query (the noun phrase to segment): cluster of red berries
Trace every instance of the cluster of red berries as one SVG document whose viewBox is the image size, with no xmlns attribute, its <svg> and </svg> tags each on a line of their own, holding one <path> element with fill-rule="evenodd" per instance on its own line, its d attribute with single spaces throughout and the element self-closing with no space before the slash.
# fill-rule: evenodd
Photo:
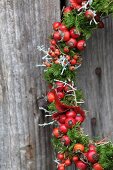
<svg viewBox="0 0 113 170">
<path fill-rule="evenodd" d="M 83 5 L 84 7 L 84 4 L 88 3 L 87 4 L 87 8 L 89 7 L 89 3 L 86 2 L 88 1 L 86 0 L 70 0 L 70 2 L 72 6 L 68 7 L 67 6 L 64 10 L 64 13 L 68 13 L 72 11 L 73 9 L 80 10 L 81 13 L 82 7 Z M 100 18 L 100 14 L 99 13 L 95 14 L 93 10 L 87 9 L 85 12 L 84 14 L 85 16 L 88 20 L 92 20 L 94 18 L 97 23 L 99 29 L 100 28 L 104 28 L 104 24 L 101 20 Z"/>
<path fill-rule="evenodd" d="M 64 153 L 59 153 L 57 154 L 57 158 L 59 162 L 58 166 L 58 170 L 65 170 L 65 167 L 73 165 L 72 164 L 72 162 L 75 163 L 76 167 L 77 168 L 81 170 L 87 170 L 90 164 L 94 170 L 103 170 L 102 166 L 98 163 L 99 155 L 98 155 L 96 150 L 96 146 L 92 144 L 89 145 L 89 148 L 87 152 L 85 152 L 85 147 L 83 144 L 77 143 L 73 146 L 73 152 L 72 154 L 73 156 L 68 155 L 68 152 Z M 70 110 L 58 116 L 60 117 L 57 118 L 58 126 L 59 127 L 54 128 L 53 131 L 53 136 L 56 138 L 60 139 L 62 144 L 66 146 L 69 146 L 73 143 L 67 134 L 68 130 L 68 129 L 72 129 L 76 124 L 77 122 L 81 123 L 84 121 L 84 117 L 81 116 L 83 115 L 77 115 L 75 111 L 74 110 Z M 79 128 L 78 130 L 80 130 Z"/>
<path fill-rule="evenodd" d="M 80 32 L 77 31 L 75 27 L 70 29 L 70 30 L 67 29 L 65 25 L 60 22 L 57 22 L 53 23 L 53 28 L 55 32 L 53 34 L 54 41 L 55 39 L 57 42 L 62 40 L 62 41 L 66 42 L 66 45 L 71 48 L 77 48 L 79 50 L 84 50 L 84 48 L 86 45 L 85 40 L 78 40 L 77 42 L 77 38 L 81 37 L 80 36 Z"/>
<path fill-rule="evenodd" d="M 65 85 L 65 83 L 58 81 L 56 81 L 54 86 L 54 90 L 55 89 L 57 93 L 57 98 L 58 96 L 59 100 L 61 100 L 66 96 L 64 95 L 69 93 L 70 95 L 72 92 L 71 93 L 69 85 Z M 49 92 L 48 91 L 47 98 L 50 103 L 54 102 L 55 98 L 55 96 L 52 90 Z M 50 90 L 52 87 L 50 84 L 49 86 Z M 71 84 L 69 81 L 70 85 L 71 85 Z"/>
<path fill-rule="evenodd" d="M 81 58 L 79 54 L 76 52 L 72 57 L 70 54 L 71 49 L 75 49 L 79 51 L 83 51 L 84 50 L 86 46 L 86 42 L 85 40 L 80 38 L 81 37 L 81 33 L 75 28 L 77 27 L 71 27 L 73 28 L 69 29 L 63 24 L 65 23 L 59 22 L 54 22 L 53 25 L 53 29 L 54 31 L 52 35 L 52 39 L 50 41 L 50 48 L 48 52 L 49 56 L 51 56 L 51 61 L 45 61 L 44 63 L 47 67 L 51 67 L 52 63 L 59 64 L 61 64 L 59 59 L 61 55 L 65 56 L 65 60 L 66 59 L 63 64 L 66 65 L 68 62 L 69 68 L 71 71 L 75 70 L 75 66 L 81 64 Z M 99 28 L 104 28 L 104 24 L 100 19 L 100 14 L 95 14 L 93 10 L 87 9 L 84 13 L 85 17 L 89 20 L 90 20 L 94 19 L 97 23 Z M 64 15 L 71 12 L 74 9 L 78 9 L 79 6 L 79 9 L 81 5 L 84 5 L 82 4 L 87 2 L 86 1 L 80 0 L 70 0 L 72 6 L 66 7 L 63 12 L 64 14 Z M 65 45 L 62 50 L 60 47 L 59 42 L 64 42 Z"/>
<path fill-rule="evenodd" d="M 71 56 L 70 57 L 69 53 L 72 48 L 75 48 L 81 51 L 85 49 L 86 44 L 85 40 L 76 40 L 81 37 L 79 36 L 81 35 L 79 31 L 74 27 L 69 30 L 63 23 L 59 22 L 54 22 L 53 24 L 53 28 L 54 32 L 50 41 L 50 48 L 48 52 L 48 53 L 52 58 L 52 62 L 56 64 L 60 64 L 59 57 L 60 59 L 61 54 L 66 57 L 64 58 L 66 59 L 64 63 L 65 65 L 68 61 L 68 63 L 70 70 L 74 70 L 75 66 L 75 65 L 79 65 L 81 62 L 81 60 L 79 54 L 75 53 L 75 55 Z M 58 43 L 60 42 L 64 42 L 65 44 L 65 45 L 62 50 L 60 48 Z M 52 66 L 51 65 L 51 63 L 45 62 L 43 63 L 48 67 Z"/>
<path fill-rule="evenodd" d="M 103 170 L 102 166 L 98 163 L 99 157 L 99 156 L 96 150 L 96 146 L 94 144 L 90 144 L 88 148 L 88 150 L 86 153 L 86 149 L 84 145 L 80 143 L 75 143 L 73 146 L 71 155 L 66 151 L 62 153 L 60 151 L 57 155 L 58 164 L 57 169 L 60 170 L 65 170 L 65 168 L 72 165 L 73 162 L 77 168 L 81 170 L 86 170 L 90 167 L 91 167 L 95 170 Z M 60 140 L 63 145 L 67 147 L 68 147 L 73 144 L 73 142 L 68 135 L 68 130 L 73 128 L 79 123 L 80 125 L 84 122 L 85 118 L 85 113 L 80 107 L 76 107 L 79 109 L 75 109 L 73 108 L 61 113 L 56 113 L 52 115 L 52 119 L 56 121 L 57 121 L 57 127 L 54 128 L 52 133 L 55 138 Z M 63 82 L 57 81 L 55 83 L 55 88 L 57 95 L 60 101 L 65 95 L 64 91 L 65 92 L 67 92 L 70 88 L 67 83 L 66 86 Z M 55 102 L 55 94 L 51 91 L 47 93 L 47 98 L 50 103 L 53 102 Z M 78 131 L 81 131 L 81 129 L 79 126 Z"/>
<path fill-rule="evenodd" d="M 70 2 L 73 8 L 76 9 L 80 9 L 87 1 L 88 0 L 70 0 Z"/>
<path fill-rule="evenodd" d="M 99 156 L 96 151 L 96 148 L 94 144 L 90 144 L 89 146 L 89 150 L 86 152 L 83 150 L 85 149 L 84 145 L 78 143 L 74 145 L 73 150 L 73 155 L 70 157 L 68 157 L 68 153 L 67 152 L 63 153 L 59 153 L 57 154 L 57 158 L 59 162 L 58 166 L 58 170 L 65 170 L 65 168 L 71 165 L 73 164 L 71 163 L 74 163 L 77 169 L 82 170 L 87 170 L 89 166 L 92 166 L 93 170 L 103 170 L 102 166 L 98 163 L 98 160 Z"/>
<path fill-rule="evenodd" d="M 77 113 L 72 109 L 70 110 L 69 110 L 65 113 L 61 114 L 57 117 L 58 127 L 53 130 L 53 133 L 56 138 L 57 138 L 61 137 L 61 141 L 64 142 L 64 145 L 70 145 L 71 142 L 69 138 L 66 134 L 67 134 L 68 130 L 69 129 L 73 128 L 77 123 L 81 123 L 79 124 L 83 123 L 84 119 L 85 119 L 84 115 L 79 114 L 81 113 Z M 57 120 L 56 119 L 56 118 L 53 117 L 53 119 Z"/>
</svg>

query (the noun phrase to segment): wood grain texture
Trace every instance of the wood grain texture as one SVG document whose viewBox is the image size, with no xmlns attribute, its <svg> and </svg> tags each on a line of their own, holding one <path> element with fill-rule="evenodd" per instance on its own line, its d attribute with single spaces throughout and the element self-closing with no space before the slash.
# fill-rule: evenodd
<svg viewBox="0 0 113 170">
<path fill-rule="evenodd" d="M 111 134 L 110 139 L 113 139 L 113 128 L 112 123 L 113 125 L 113 87 L 113 56 L 113 19 L 110 17 L 105 20 L 105 29 L 96 31 L 93 36 L 87 43 L 87 48 L 84 54 L 83 60 L 83 64 L 79 71 L 78 72 L 78 86 L 82 88 L 84 92 L 86 100 L 86 105 L 85 103 L 86 110 L 87 108 L 89 112 L 87 116 L 87 120 L 85 123 L 86 130 L 90 135 L 91 136 L 98 136 L 102 137 L 107 136 L 110 132 Z"/>
<path fill-rule="evenodd" d="M 1 0 L 0 3 L 0 170 L 48 170 L 53 169 L 52 152 L 50 142 L 50 128 L 45 129 L 37 127 L 39 122 L 44 122 L 44 116 L 37 109 L 37 105 L 36 103 L 37 97 L 39 98 L 46 93 L 46 88 L 44 80 L 42 78 L 42 74 L 43 70 L 35 67 L 36 64 L 41 63 L 42 54 L 37 51 L 37 45 L 43 45 L 48 46 L 48 36 L 51 32 L 52 22 L 60 18 L 60 12 L 59 1 L 51 0 Z"/>
</svg>

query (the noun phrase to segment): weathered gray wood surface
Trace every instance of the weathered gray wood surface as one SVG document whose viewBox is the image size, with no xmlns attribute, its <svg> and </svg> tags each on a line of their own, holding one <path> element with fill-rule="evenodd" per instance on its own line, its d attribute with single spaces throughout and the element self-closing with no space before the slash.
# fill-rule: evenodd
<svg viewBox="0 0 113 170">
<path fill-rule="evenodd" d="M 35 67 L 36 64 L 41 63 L 41 58 L 42 54 L 37 51 L 36 47 L 43 44 L 47 47 L 48 38 L 47 38 L 51 31 L 51 26 L 52 22 L 58 20 L 60 17 L 60 2 L 53 0 L 12 0 L 1 0 L 0 3 L 0 170 L 51 170 L 55 169 L 52 159 L 53 156 L 50 142 L 51 128 L 39 128 L 37 123 L 43 123 L 46 121 L 43 114 L 38 111 L 36 100 L 46 93 L 46 88 L 45 83 L 42 77 L 43 70 Z M 92 136 L 98 135 L 102 136 L 106 135 L 112 130 L 113 118 L 113 65 L 113 61 L 112 57 L 113 53 L 113 22 L 110 18 L 106 20 L 105 29 L 96 31 L 93 37 L 88 42 L 86 52 L 85 50 L 83 65 L 78 72 L 78 86 L 82 88 L 85 94 L 86 100 L 86 108 L 89 112 L 85 126 L 85 130 Z M 91 126 L 91 119 L 95 121 L 96 117 L 96 125 Z M 97 71 L 100 74 L 95 74 L 95 68 Z M 101 67 L 101 74 L 99 71 Z"/>
<path fill-rule="evenodd" d="M 85 122 L 86 130 L 91 136 L 98 136 L 103 137 L 113 132 L 113 23 L 113 19 L 110 17 L 105 20 L 105 29 L 96 31 L 91 39 L 88 41 L 87 46 L 83 59 L 83 64 L 81 69 L 80 67 L 78 78 L 79 76 L 79 85 L 83 90 L 85 95 L 86 101 L 86 108 L 87 108 L 89 112 L 87 116 L 87 121 Z M 112 133 L 110 137 L 112 140 L 113 138 L 113 133 Z"/>
<path fill-rule="evenodd" d="M 53 169 L 52 154 L 50 142 L 50 128 L 44 129 L 38 128 L 38 123 L 44 121 L 44 119 L 40 112 L 37 111 L 36 99 L 41 97 L 45 92 L 45 83 L 42 78 L 42 69 L 36 69 L 35 65 L 41 62 L 41 54 L 37 50 L 37 45 L 44 44 L 47 48 L 48 36 L 51 31 L 52 26 L 52 22 L 60 18 L 60 12 L 59 1 L 53 0 L 1 0 L 0 3 L 0 170 L 48 170 Z"/>
</svg>

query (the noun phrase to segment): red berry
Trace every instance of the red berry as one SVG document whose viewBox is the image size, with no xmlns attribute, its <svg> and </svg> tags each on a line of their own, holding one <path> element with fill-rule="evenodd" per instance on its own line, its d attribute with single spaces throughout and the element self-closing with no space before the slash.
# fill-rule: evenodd
<svg viewBox="0 0 113 170">
<path fill-rule="evenodd" d="M 65 53 L 69 53 L 70 49 L 69 51 L 69 47 L 65 46 L 67 47 L 64 47 L 64 51 Z"/>
<path fill-rule="evenodd" d="M 70 89 L 68 85 L 67 84 L 64 88 L 65 92 L 68 92 L 69 90 Z"/>
<path fill-rule="evenodd" d="M 104 170 L 102 166 L 98 163 L 97 163 L 93 165 L 93 169 L 96 170 Z"/>
<path fill-rule="evenodd" d="M 65 123 L 66 117 L 65 115 L 60 115 L 59 120 L 60 123 L 63 124 Z"/>
<path fill-rule="evenodd" d="M 76 30 L 76 28 L 71 28 L 70 33 L 71 37 L 77 39 L 75 38 L 79 38 L 80 34 L 79 31 Z"/>
<path fill-rule="evenodd" d="M 94 18 L 94 14 L 92 10 L 87 10 L 85 13 L 85 17 L 90 20 Z"/>
<path fill-rule="evenodd" d="M 66 134 L 68 130 L 66 126 L 64 125 L 66 124 L 61 124 L 59 127 L 59 131 L 64 134 Z"/>
<path fill-rule="evenodd" d="M 55 51 L 56 47 L 53 45 L 51 45 L 50 48 L 52 51 Z"/>
<path fill-rule="evenodd" d="M 71 58 L 69 55 L 66 55 L 66 59 L 69 61 Z"/>
<path fill-rule="evenodd" d="M 89 150 L 95 150 L 96 152 L 96 146 L 94 144 L 90 144 L 89 146 Z"/>
<path fill-rule="evenodd" d="M 88 152 L 84 152 L 84 155 L 87 159 Z"/>
<path fill-rule="evenodd" d="M 76 123 L 75 119 L 71 118 L 73 117 L 69 117 L 65 120 L 65 124 L 67 128 L 72 128 Z"/>
<path fill-rule="evenodd" d="M 59 60 L 55 60 L 54 62 L 55 64 L 59 64 Z"/>
<path fill-rule="evenodd" d="M 58 128 L 54 128 L 53 131 L 53 135 L 57 138 L 61 137 L 60 136 L 60 133 Z"/>
<path fill-rule="evenodd" d="M 75 67 L 74 66 L 71 66 L 70 65 L 69 70 L 74 71 L 75 69 Z"/>
<path fill-rule="evenodd" d="M 53 28 L 55 31 L 59 29 L 59 26 L 62 24 L 59 22 L 54 22 L 53 24 Z"/>
<path fill-rule="evenodd" d="M 65 168 L 64 164 L 58 164 L 58 170 L 65 170 Z"/>
<path fill-rule="evenodd" d="M 63 24 L 62 23 L 59 27 L 59 30 L 64 31 L 68 31 L 67 27 Z"/>
<path fill-rule="evenodd" d="M 98 24 L 98 28 L 102 29 L 103 27 L 104 29 L 104 24 L 101 20 Z"/>
<path fill-rule="evenodd" d="M 57 32 L 54 32 L 53 36 L 56 41 L 60 41 L 62 37 L 61 36 L 60 32 L 59 31 L 55 31 Z"/>
<path fill-rule="evenodd" d="M 100 15 L 97 15 L 94 17 L 97 22 L 101 21 L 100 20 Z"/>
<path fill-rule="evenodd" d="M 51 56 L 54 57 L 55 57 L 55 53 L 53 52 L 51 52 Z"/>
<path fill-rule="evenodd" d="M 59 56 L 60 54 L 60 50 L 58 49 L 55 50 L 55 55 Z"/>
<path fill-rule="evenodd" d="M 59 99 L 63 99 L 65 95 L 63 92 L 57 92 L 57 95 Z"/>
<path fill-rule="evenodd" d="M 81 8 L 81 5 L 78 4 L 76 0 L 70 0 L 70 2 L 73 8 L 77 9 Z"/>
<path fill-rule="evenodd" d="M 85 40 L 79 40 L 77 43 L 77 48 L 81 51 L 85 49 L 86 45 L 86 44 Z"/>
<path fill-rule="evenodd" d="M 83 0 L 82 5 L 82 6 L 86 5 L 87 1 L 88 0 Z M 87 4 L 87 7 L 89 7 L 89 4 Z"/>
<path fill-rule="evenodd" d="M 79 162 L 76 162 L 76 168 L 78 168 L 80 170 L 86 170 L 87 169 L 87 165 L 81 161 L 77 161 Z"/>
<path fill-rule="evenodd" d="M 84 118 L 79 114 L 77 114 L 75 118 L 76 122 L 82 123 L 84 120 Z"/>
<path fill-rule="evenodd" d="M 59 121 L 59 115 L 56 114 L 58 113 L 53 113 L 52 115 L 52 119 L 55 120 Z"/>
<path fill-rule="evenodd" d="M 56 41 L 53 39 L 50 41 L 51 45 L 56 45 Z"/>
<path fill-rule="evenodd" d="M 51 57 L 52 52 L 50 49 L 48 52 L 48 53 Z"/>
<path fill-rule="evenodd" d="M 61 33 L 63 33 L 63 41 L 68 41 L 70 39 L 70 35 L 69 31 L 65 31 Z"/>
<path fill-rule="evenodd" d="M 58 161 L 59 160 L 63 160 L 64 158 L 64 154 L 62 153 L 58 153 L 57 156 Z"/>
<path fill-rule="evenodd" d="M 79 159 L 77 156 L 73 156 L 73 160 L 75 164 Z"/>
<path fill-rule="evenodd" d="M 77 43 L 77 42 L 74 38 L 70 38 L 69 41 L 66 42 L 67 45 L 71 48 L 72 48 L 76 47 Z"/>
<path fill-rule="evenodd" d="M 48 92 L 47 96 L 47 100 L 51 103 L 54 102 L 55 98 L 54 93 L 52 92 Z"/>
<path fill-rule="evenodd" d="M 82 0 L 76 0 L 77 5 L 78 4 L 80 4 L 84 1 Z"/>
<path fill-rule="evenodd" d="M 64 83 L 58 81 L 55 83 L 57 87 L 57 91 L 62 91 L 64 88 Z"/>
<path fill-rule="evenodd" d="M 69 117 L 75 118 L 76 116 L 76 112 L 72 110 L 66 112 L 66 117 L 70 118 Z"/>
<path fill-rule="evenodd" d="M 74 59 L 72 59 L 71 61 L 70 59 L 70 64 L 73 65 L 74 65 L 78 62 Z"/>
<path fill-rule="evenodd" d="M 75 55 L 72 57 L 76 60 L 78 60 L 80 56 L 76 54 L 77 55 Z"/>
<path fill-rule="evenodd" d="M 48 67 L 51 67 L 51 64 L 49 62 L 46 61 L 42 63 Z"/>
<path fill-rule="evenodd" d="M 49 89 L 52 89 L 52 84 L 48 84 Z"/>
<path fill-rule="evenodd" d="M 63 11 L 65 15 L 66 14 L 69 13 L 74 9 L 70 6 L 67 7 L 63 9 L 65 10 Z"/>
<path fill-rule="evenodd" d="M 71 160 L 70 159 L 66 159 L 65 162 L 65 166 L 70 166 L 71 164 Z"/>
<path fill-rule="evenodd" d="M 98 161 L 99 157 L 99 155 L 95 152 L 97 151 L 92 150 L 90 151 L 89 151 L 87 155 L 88 161 L 92 163 L 96 163 Z"/>
<path fill-rule="evenodd" d="M 61 140 L 62 143 L 67 146 L 70 145 L 71 141 L 69 137 L 66 135 L 62 137 Z"/>
<path fill-rule="evenodd" d="M 83 144 L 77 143 L 74 145 L 74 151 L 77 152 L 79 151 L 84 152 L 84 148 L 85 149 Z"/>
</svg>

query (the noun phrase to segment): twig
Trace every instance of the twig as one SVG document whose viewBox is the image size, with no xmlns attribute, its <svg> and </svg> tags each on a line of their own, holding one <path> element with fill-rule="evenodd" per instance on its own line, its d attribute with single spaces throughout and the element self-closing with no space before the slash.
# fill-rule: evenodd
<svg viewBox="0 0 113 170">
<path fill-rule="evenodd" d="M 38 65 L 35 66 L 37 67 L 46 67 L 46 65 L 42 64 Z"/>
<path fill-rule="evenodd" d="M 58 160 L 57 159 L 53 161 L 56 162 L 54 163 L 60 164 Z"/>
<path fill-rule="evenodd" d="M 81 65 L 81 64 L 78 66 L 74 68 L 77 69 L 82 66 Z"/>
<path fill-rule="evenodd" d="M 42 127 L 43 127 L 54 124 L 55 121 L 53 121 L 52 122 L 41 124 L 37 124 Z"/>
<path fill-rule="evenodd" d="M 46 113 L 52 113 L 46 109 L 42 107 L 39 107 L 39 109 L 44 111 Z"/>
<path fill-rule="evenodd" d="M 46 52 L 45 49 L 44 45 L 40 46 L 37 46 L 37 49 L 40 51 L 45 52 L 43 53 L 48 54 L 47 50 Z"/>
<path fill-rule="evenodd" d="M 54 79 L 54 81 L 58 82 L 56 81 L 63 83 L 65 84 L 63 85 L 66 85 L 70 87 L 71 89 L 76 90 L 76 88 L 75 88 L 69 84 L 60 80 Z"/>
</svg>

